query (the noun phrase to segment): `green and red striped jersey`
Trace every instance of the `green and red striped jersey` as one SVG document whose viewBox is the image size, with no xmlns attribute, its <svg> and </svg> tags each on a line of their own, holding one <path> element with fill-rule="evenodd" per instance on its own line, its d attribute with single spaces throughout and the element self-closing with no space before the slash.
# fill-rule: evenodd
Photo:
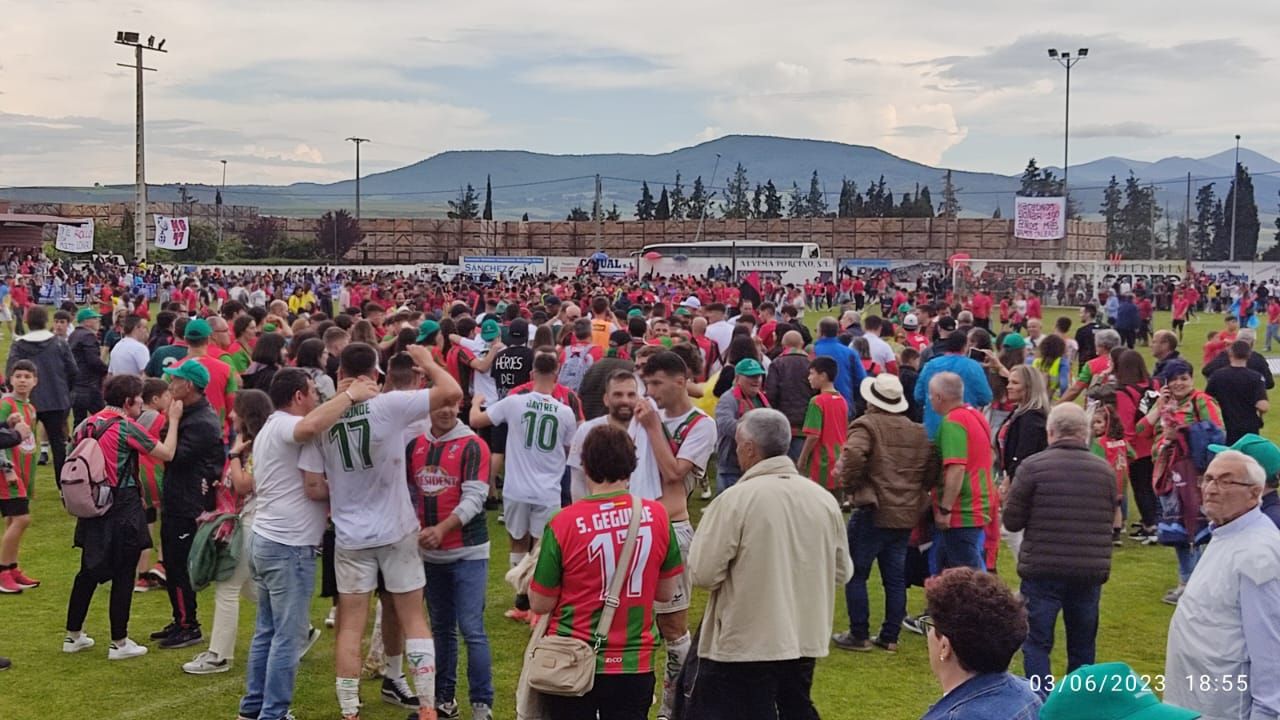
<svg viewBox="0 0 1280 720">
<path fill-rule="evenodd" d="M 456 432 L 435 440 L 421 434 L 406 446 L 406 460 L 410 498 L 421 526 L 426 527 L 437 525 L 451 515 L 462 499 L 464 483 L 473 482 L 488 484 L 490 461 L 490 449 L 476 434 L 459 423 Z M 438 550 L 447 550 L 484 545 L 489 542 L 485 513 L 481 512 L 461 527 L 452 531 L 441 539 Z"/>
<path fill-rule="evenodd" d="M 804 436 L 817 438 L 817 444 L 810 455 L 807 473 L 810 478 L 827 489 L 834 490 L 836 485 L 835 467 L 842 447 L 847 438 L 848 408 L 843 396 L 838 391 L 820 392 L 811 399 L 803 423 Z"/>
<path fill-rule="evenodd" d="M 37 451 L 24 452 L 19 445 L 4 451 L 13 467 L 11 481 L 0 477 L 0 499 L 8 499 L 25 498 L 34 478 Z M 6 394 L 0 401 L 0 423 L 6 423 L 11 415 L 18 414 L 24 423 L 34 431 L 36 420 L 36 409 L 29 399 L 23 400 L 12 394 Z"/>
<path fill-rule="evenodd" d="M 151 437 L 144 428 L 132 419 L 122 415 L 119 409 L 109 407 L 86 419 L 77 428 L 71 442 L 72 448 L 91 434 L 97 438 L 106 461 L 106 473 L 109 484 L 116 487 L 135 487 L 138 483 L 138 459 L 140 455 L 148 454 L 160 443 Z"/>
<path fill-rule="evenodd" d="M 944 470 L 954 465 L 963 465 L 964 477 L 959 494 L 948 518 L 948 528 L 962 528 L 983 527 L 990 521 L 992 510 L 991 504 L 995 491 L 992 481 L 992 449 L 989 425 L 981 412 L 970 406 L 964 405 L 953 409 L 943 418 L 937 437 Z M 933 490 L 933 504 L 936 509 L 943 488 Z"/>
<path fill-rule="evenodd" d="M 224 440 L 230 439 L 231 431 L 230 413 L 233 403 L 234 395 L 238 388 L 238 382 L 237 375 L 226 362 L 207 355 L 194 359 L 207 369 L 210 376 L 210 381 L 204 393 L 221 424 Z"/>
<path fill-rule="evenodd" d="M 604 597 L 622 551 L 631 517 L 631 496 L 625 490 L 613 493 L 586 497 L 563 509 L 553 518 L 544 531 L 531 589 L 543 595 L 559 595 L 547 633 L 576 638 L 593 644 L 596 625 L 604 606 Z M 643 513 L 629 570 L 619 594 L 619 604 L 611 628 L 600 630 L 606 641 L 597 655 L 597 673 L 610 674 L 652 673 L 653 657 L 657 641 L 653 610 L 659 580 L 677 575 L 683 570 L 677 540 L 667 514 L 660 501 L 642 500 Z"/>
<path fill-rule="evenodd" d="M 160 508 L 165 466 L 163 461 L 153 458 L 149 454 L 141 453 L 139 457 L 139 477 L 141 485 L 144 509 Z M 167 422 L 166 416 L 157 411 L 148 409 L 141 414 L 137 421 L 156 442 L 160 442 Z"/>
</svg>

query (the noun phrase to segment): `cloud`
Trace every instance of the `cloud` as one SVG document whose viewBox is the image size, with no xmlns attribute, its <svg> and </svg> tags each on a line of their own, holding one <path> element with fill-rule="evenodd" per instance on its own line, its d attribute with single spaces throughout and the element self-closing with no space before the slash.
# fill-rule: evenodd
<svg viewBox="0 0 1280 720">
<path fill-rule="evenodd" d="M 1071 128 L 1071 136 L 1077 138 L 1107 138 L 1111 137 L 1126 138 L 1154 138 L 1168 135 L 1167 131 L 1145 122 L 1135 121 L 1125 121 L 1108 124 L 1090 124 Z"/>
</svg>

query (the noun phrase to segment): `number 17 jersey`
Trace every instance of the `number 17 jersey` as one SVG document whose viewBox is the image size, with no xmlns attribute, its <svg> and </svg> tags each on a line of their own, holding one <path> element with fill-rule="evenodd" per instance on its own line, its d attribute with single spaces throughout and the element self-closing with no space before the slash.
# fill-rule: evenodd
<svg viewBox="0 0 1280 720">
<path fill-rule="evenodd" d="M 505 450 L 506 479 L 503 491 L 504 498 L 545 507 L 560 507 L 561 479 L 566 467 L 567 456 L 566 452 L 576 428 L 576 417 L 573 411 L 550 395 L 536 392 L 509 395 L 485 409 L 494 425 L 505 423 L 508 429 Z"/>
</svg>

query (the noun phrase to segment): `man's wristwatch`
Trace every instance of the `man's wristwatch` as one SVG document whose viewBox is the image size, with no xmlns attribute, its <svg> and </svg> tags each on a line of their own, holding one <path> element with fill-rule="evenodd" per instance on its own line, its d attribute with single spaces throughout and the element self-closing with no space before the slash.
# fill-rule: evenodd
<svg viewBox="0 0 1280 720">
<path fill-rule="evenodd" d="M 243 460 L 243 454 L 238 452 L 232 452 L 234 453 L 229 453 L 228 457 L 228 461 L 233 460 Z"/>
</svg>

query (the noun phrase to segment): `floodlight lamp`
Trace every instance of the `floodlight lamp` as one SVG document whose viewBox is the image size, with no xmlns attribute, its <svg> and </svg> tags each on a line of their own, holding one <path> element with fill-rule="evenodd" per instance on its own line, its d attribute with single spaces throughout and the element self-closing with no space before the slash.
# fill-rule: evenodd
<svg viewBox="0 0 1280 720">
<path fill-rule="evenodd" d="M 1049 48 L 1047 52 L 1049 57 L 1055 59 L 1058 57 L 1059 53 L 1055 48 Z"/>
<path fill-rule="evenodd" d="M 1089 52 L 1089 48 L 1079 48 L 1077 52 L 1077 57 L 1086 57 Z"/>
</svg>

